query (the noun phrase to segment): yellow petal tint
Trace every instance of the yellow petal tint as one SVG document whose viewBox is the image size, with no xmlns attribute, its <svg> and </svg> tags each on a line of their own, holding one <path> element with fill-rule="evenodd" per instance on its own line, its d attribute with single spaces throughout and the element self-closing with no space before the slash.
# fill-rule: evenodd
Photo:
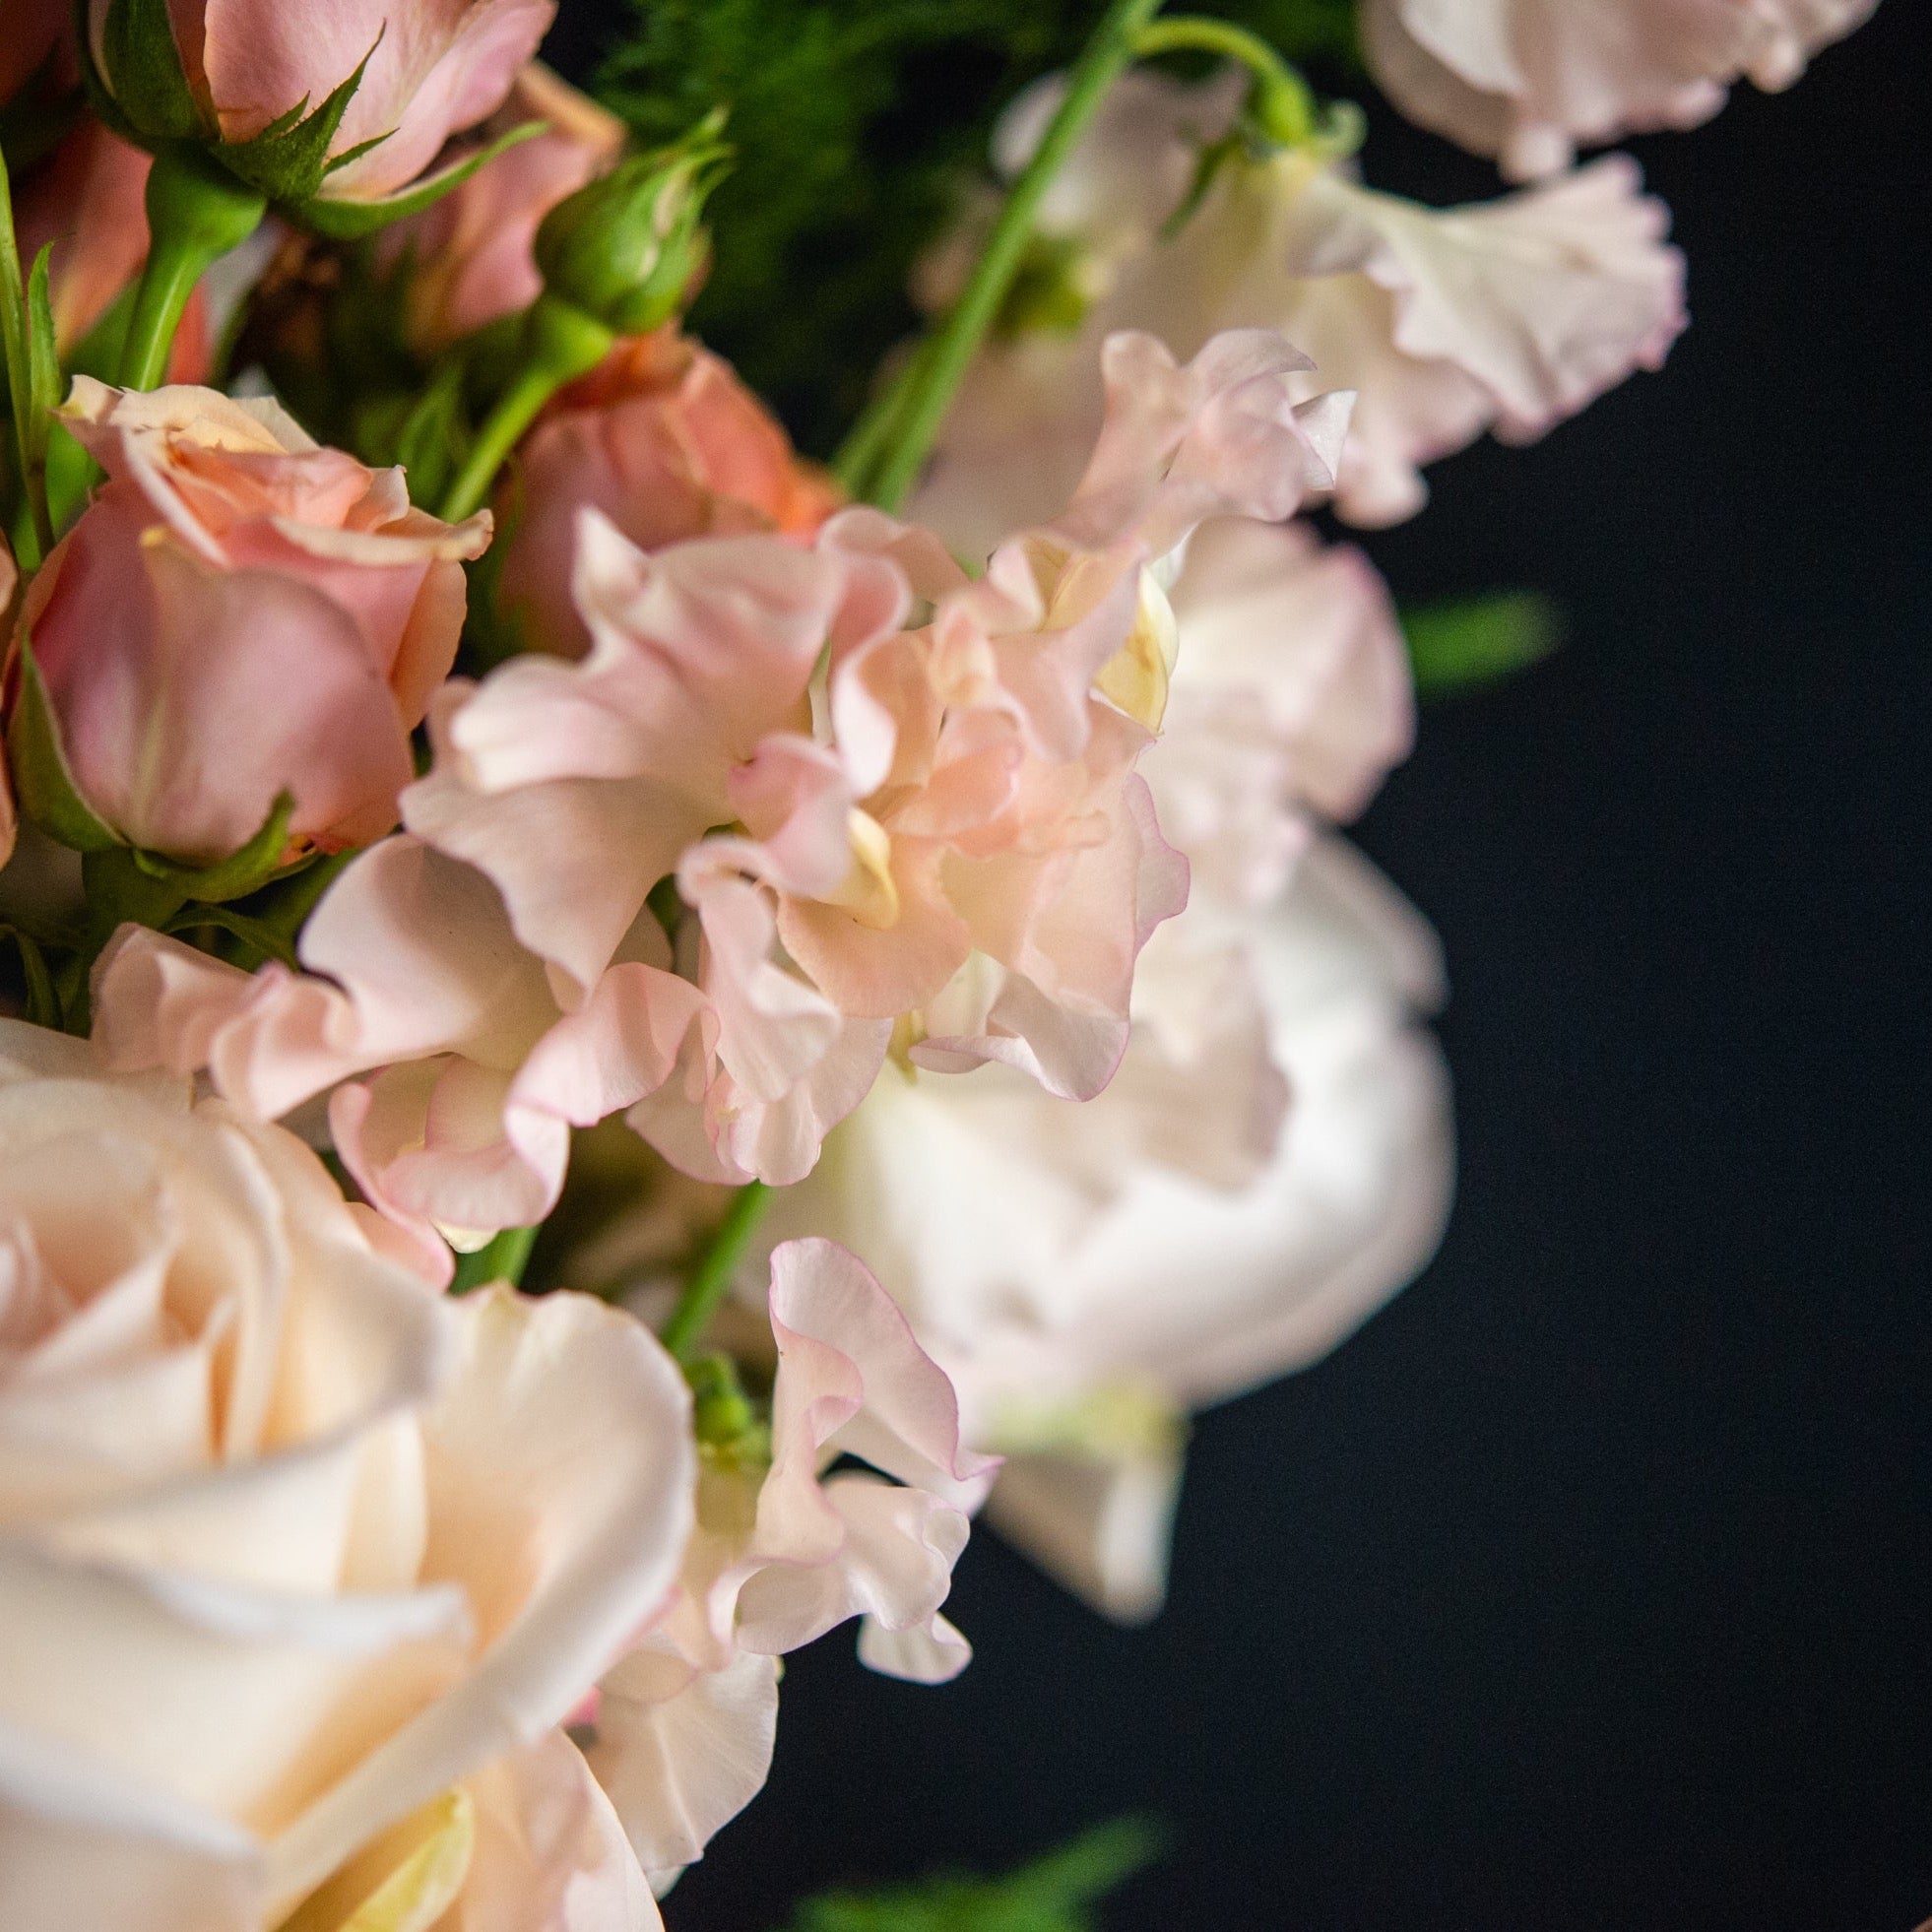
<svg viewBox="0 0 1932 1932">
<path fill-rule="evenodd" d="M 868 813 L 855 807 L 848 815 L 848 836 L 854 864 L 837 891 L 826 895 L 825 903 L 841 908 L 862 926 L 877 931 L 890 930 L 900 918 L 899 892 L 891 872 L 891 839 L 882 826 Z"/>
<path fill-rule="evenodd" d="M 1159 731 L 1167 706 L 1170 677 L 1178 657 L 1179 628 L 1167 595 L 1152 572 L 1143 567 L 1140 574 L 1139 591 L 1134 626 L 1127 640 L 1101 670 L 1096 679 L 1096 689 L 1117 707 L 1152 731 Z"/>
<path fill-rule="evenodd" d="M 285 1921 L 279 1932 L 428 1932 L 457 1900 L 468 1876 L 476 1843 L 475 1808 L 467 1789 L 456 1785 L 385 1833 L 342 1868 Z"/>
</svg>

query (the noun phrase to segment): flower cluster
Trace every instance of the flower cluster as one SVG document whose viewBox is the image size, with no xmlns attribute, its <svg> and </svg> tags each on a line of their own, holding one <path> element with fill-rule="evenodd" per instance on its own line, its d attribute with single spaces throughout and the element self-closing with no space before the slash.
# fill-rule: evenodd
<svg viewBox="0 0 1932 1932">
<path fill-rule="evenodd" d="M 1114 1617 L 1157 1608 L 1189 1412 L 1320 1356 L 1427 1262 L 1447 1215 L 1452 1159 L 1446 1072 L 1423 1021 L 1444 991 L 1428 927 L 1338 835 L 1411 747 L 1416 708 L 1401 621 L 1374 566 L 1303 514 L 1384 525 L 1422 506 L 1424 467 L 1486 432 L 1529 438 L 1666 354 L 1683 322 L 1683 264 L 1625 160 L 1566 171 L 1573 144 L 1707 115 L 1740 73 L 1778 85 L 1870 4 L 1363 5 L 1365 48 L 1397 102 L 1538 183 L 1477 208 L 1426 209 L 1360 183 L 1353 121 L 1226 22 L 1120 45 L 1113 13 L 1073 79 L 1044 78 L 1000 123 L 991 184 L 918 271 L 935 329 L 894 363 L 838 461 L 821 469 L 684 318 L 712 260 L 706 201 L 730 159 L 720 113 L 654 151 L 534 60 L 554 0 L 99 0 L 22 3 L 0 25 L 0 350 L 4 350 L 0 874 L 0 1924 L 159 1932 L 649 1932 L 667 1888 L 761 1787 L 773 1754 L 781 1656 L 854 1619 L 866 1665 L 936 1685 L 971 1654 L 942 1608 L 977 1513 Z M 1186 86 L 1127 59 L 1195 47 L 1245 62 Z"/>
</svg>

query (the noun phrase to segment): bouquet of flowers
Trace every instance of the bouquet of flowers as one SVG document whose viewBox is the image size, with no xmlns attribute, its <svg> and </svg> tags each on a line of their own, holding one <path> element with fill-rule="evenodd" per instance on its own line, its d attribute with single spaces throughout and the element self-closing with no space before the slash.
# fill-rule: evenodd
<svg viewBox="0 0 1932 1932">
<path fill-rule="evenodd" d="M 938 1684 L 971 1657 L 942 1606 L 978 1519 L 1115 1619 L 1159 1609 L 1189 1413 L 1320 1357 L 1427 1262 L 1449 1210 L 1452 1158 L 1437 945 L 1422 920 L 1339 834 L 1412 743 L 1416 683 L 1481 676 L 1544 648 L 1548 613 L 1521 597 L 1404 614 L 1334 521 L 1380 527 L 1422 508 L 1425 467 L 1485 434 L 1531 439 L 1666 353 L 1685 323 L 1683 263 L 1626 156 L 1574 164 L 1576 148 L 1707 119 L 1740 77 L 1781 87 L 1875 0 L 1257 0 L 1193 17 L 1149 1 L 643 0 L 588 96 L 537 61 L 557 0 L 9 0 L 0 29 L 0 611 L 7 620 L 0 806 L 0 1922 L 11 1932 L 604 1932 L 660 1925 L 658 1900 L 766 1779 L 785 1654 L 852 1620 L 868 1667 Z M 1305 66 L 1498 161 L 1515 186 L 1477 206 L 1426 207 L 1364 184 L 1361 110 L 1316 94 Z M 935 104 L 917 140 L 871 141 L 917 58 L 957 43 L 994 55 L 989 99 Z M 713 325 L 824 463 L 698 332 Z"/>
</svg>

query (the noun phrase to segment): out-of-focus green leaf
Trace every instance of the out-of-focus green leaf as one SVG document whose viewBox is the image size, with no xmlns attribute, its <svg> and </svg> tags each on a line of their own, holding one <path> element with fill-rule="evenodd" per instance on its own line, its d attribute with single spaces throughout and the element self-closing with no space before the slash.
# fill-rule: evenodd
<svg viewBox="0 0 1932 1932">
<path fill-rule="evenodd" d="M 1424 697 L 1445 695 L 1498 681 L 1523 670 L 1550 655 L 1562 643 L 1565 626 L 1561 611 L 1539 592 L 1515 591 L 1402 608 L 1400 614 L 1418 693 Z"/>
<path fill-rule="evenodd" d="M 800 1906 L 786 1932 L 1098 1932 L 1097 1903 L 1159 1854 L 1162 1834 L 1145 1820 L 1124 1819 L 1102 1826 L 1011 1874 L 992 1879 L 945 1875 L 873 1893 L 840 1893 L 809 1900 Z"/>
</svg>

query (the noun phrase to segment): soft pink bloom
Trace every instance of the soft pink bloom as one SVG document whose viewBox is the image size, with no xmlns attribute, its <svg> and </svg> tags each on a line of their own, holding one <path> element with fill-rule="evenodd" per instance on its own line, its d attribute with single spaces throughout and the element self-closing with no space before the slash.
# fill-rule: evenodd
<svg viewBox="0 0 1932 1932">
<path fill-rule="evenodd" d="M 367 59 L 361 81 L 329 147 L 332 159 L 373 142 L 373 147 L 325 176 L 320 193 L 330 199 L 373 201 L 413 182 L 435 159 L 449 137 L 486 118 L 502 101 L 551 23 L 555 0 L 344 0 L 323 10 L 289 7 L 284 0 L 171 0 L 168 11 L 190 91 L 226 142 L 247 141 L 297 107 L 315 108 Z M 89 0 L 88 23 L 98 61 L 110 0 Z"/>
<path fill-rule="evenodd" d="M 1362 25 L 1365 51 L 1378 81 L 1409 117 L 1480 154 L 1500 157 L 1505 173 L 1520 179 L 1550 173 L 1569 163 L 1576 146 L 1607 142 L 1632 132 L 1696 126 L 1720 109 L 1732 82 L 1747 74 L 1761 88 L 1779 90 L 1799 78 L 1811 53 L 1853 30 L 1873 13 L 1877 0 L 1365 0 Z"/>
<path fill-rule="evenodd" d="M 665 1080 L 701 1003 L 695 989 L 672 974 L 664 936 L 647 915 L 590 986 L 568 998 L 545 963 L 517 942 L 493 886 L 471 868 L 401 834 L 360 854 L 323 897 L 301 934 L 302 974 L 273 963 L 251 976 L 144 928 L 123 927 L 95 970 L 95 1037 L 109 1065 L 208 1072 L 217 1090 L 257 1120 L 274 1120 L 326 1091 L 335 1145 L 366 1197 L 395 1227 L 419 1272 L 446 1280 L 451 1261 L 439 1234 L 470 1245 L 502 1228 L 539 1222 L 555 1203 L 567 1164 L 570 1130 L 627 1107 Z"/>
<path fill-rule="evenodd" d="M 777 1703 L 776 1658 L 857 1617 L 860 1657 L 875 1670 L 926 1684 L 950 1680 L 970 1661 L 970 1646 L 940 1613 L 970 1523 L 998 1465 L 961 1448 L 958 1403 L 948 1379 L 917 1343 L 903 1316 L 857 1257 L 826 1240 L 793 1240 L 771 1254 L 767 1306 L 777 1350 L 769 1461 L 706 1452 L 697 1483 L 697 1523 L 671 1614 L 602 1681 L 587 1760 L 626 1823 L 637 1857 L 660 1885 L 699 1855 L 708 1837 L 757 1792 L 769 1764 Z M 825 1474 L 844 1455 L 871 1466 Z"/>
<path fill-rule="evenodd" d="M 992 1059 L 1023 1067 L 1056 1093 L 1085 1098 L 1104 1086 L 1126 1041 L 1133 961 L 1153 929 L 1185 902 L 1186 869 L 1163 841 L 1133 763 L 1158 727 L 1171 661 L 1171 617 L 1152 569 L 1206 516 L 1284 518 L 1330 481 L 1346 397 L 1291 405 L 1285 384 L 1306 362 L 1277 338 L 1257 332 L 1221 337 L 1184 369 L 1151 338 L 1123 336 L 1106 347 L 1110 409 L 1084 478 L 1061 518 L 1001 545 L 982 581 L 970 580 L 928 534 L 865 510 L 835 517 L 809 552 L 765 538 L 686 545 L 648 558 L 594 516 L 579 534 L 576 599 L 597 642 L 577 667 L 528 659 L 504 668 L 451 709 L 433 773 L 407 796 L 410 827 L 496 879 L 523 941 L 582 984 L 599 971 L 657 882 L 672 872 L 696 918 L 690 970 L 710 1002 L 705 1025 L 685 1037 L 678 1074 L 631 1117 L 663 1152 L 695 1175 L 788 1183 L 808 1169 L 825 1129 L 860 1100 L 897 1025 L 914 1060 L 956 1071 Z M 822 650 L 830 667 L 819 707 L 806 694 Z"/>
<path fill-rule="evenodd" d="M 486 513 L 454 528 L 410 505 L 400 470 L 371 471 L 345 453 L 317 447 L 277 406 L 183 387 L 132 395 L 78 377 L 63 419 L 110 479 L 35 579 L 23 615 L 80 793 L 105 824 L 137 846 L 207 862 L 232 853 L 259 830 L 282 790 L 294 794 L 293 834 L 329 849 L 367 842 L 395 823 L 397 796 L 412 774 L 409 737 L 452 662 L 465 612 L 462 560 L 478 555 L 489 540 Z"/>
<path fill-rule="evenodd" d="M 561 392 L 524 441 L 497 499 L 508 545 L 499 588 L 503 608 L 519 619 L 531 647 L 573 658 L 589 647 L 589 632 L 572 600 L 572 559 L 580 512 L 595 507 L 633 544 L 649 551 L 698 537 L 772 532 L 808 539 L 839 502 L 829 477 L 798 457 L 781 426 L 721 358 L 670 328 L 620 344 L 598 369 Z"/>
<path fill-rule="evenodd" d="M 506 131 L 538 119 L 547 124 L 547 132 L 509 148 L 420 215 L 385 229 L 378 249 L 384 264 L 410 259 L 404 313 L 413 344 L 428 355 L 492 321 L 523 310 L 538 298 L 544 285 L 532 252 L 537 228 L 547 213 L 615 159 L 626 139 L 622 122 L 535 61 L 520 72 L 508 97 L 486 127 Z"/>
<path fill-rule="evenodd" d="M 1270 528 L 1223 520 L 1196 534 L 1171 596 L 1181 640 L 1162 741 L 1144 764 L 1163 829 L 1190 860 L 1196 894 L 1226 905 L 1262 905 L 1276 898 L 1316 829 L 1355 818 L 1414 742 L 1414 703 L 1405 642 L 1386 587 L 1359 549 L 1320 543 L 1305 523 Z"/>
<path fill-rule="evenodd" d="M 6 1149 L 5 1293 L 0 1294 L 0 1590 L 11 1666 L 0 1678 L 0 1916 L 11 1932 L 261 1932 L 324 1888 L 314 1910 L 290 1922 L 335 1932 L 386 1879 L 417 1887 L 406 1923 L 506 1931 L 637 1932 L 657 1924 L 641 1870 L 561 1724 L 636 1632 L 665 1613 L 685 1560 L 696 1476 L 688 1392 L 676 1365 L 635 1319 L 583 1296 L 438 1298 L 370 1250 L 322 1164 L 289 1132 L 249 1125 L 169 1075 L 103 1076 L 85 1042 L 0 1021 L 0 1138 Z M 430 1848 L 429 1871 L 400 1871 L 419 1847 Z"/>
<path fill-rule="evenodd" d="M 933 470 L 912 508 L 955 545 L 972 547 L 1005 517 L 1036 514 L 1065 490 L 1103 407 L 1090 367 L 1094 345 L 1112 329 L 1147 329 L 1185 357 L 1220 329 L 1277 328 L 1311 354 L 1323 379 L 1359 395 L 1340 470 L 1336 505 L 1350 521 L 1381 525 L 1414 513 L 1427 493 L 1419 469 L 1490 430 L 1516 442 L 1536 437 L 1638 370 L 1658 368 L 1684 325 L 1682 255 L 1663 241 L 1669 219 L 1627 160 L 1613 157 L 1539 189 L 1462 208 L 1437 209 L 1365 189 L 1343 168 L 1292 149 L 1258 160 L 1238 156 L 1221 166 L 1204 201 L 1170 244 L 1155 240 L 1110 269 L 1109 290 L 1074 335 L 1033 330 L 985 351 L 959 394 Z M 1170 178 L 1175 152 L 1199 146 L 1213 95 L 1143 76 L 1130 103 L 1109 102 L 1067 166 L 1113 184 L 1113 200 L 1153 192 Z"/>
</svg>

